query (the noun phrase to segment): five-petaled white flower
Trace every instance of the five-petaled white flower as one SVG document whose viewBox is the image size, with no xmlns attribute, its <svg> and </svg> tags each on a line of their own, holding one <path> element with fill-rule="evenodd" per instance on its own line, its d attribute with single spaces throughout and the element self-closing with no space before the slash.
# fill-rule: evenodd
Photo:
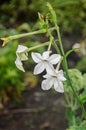
<svg viewBox="0 0 86 130">
<path fill-rule="evenodd" d="M 22 45 L 18 45 L 18 47 L 16 53 L 17 57 L 15 63 L 17 68 L 24 72 L 25 72 L 24 68 L 23 67 L 22 61 L 24 61 L 28 60 L 28 53 L 27 52 L 28 48 L 27 47 Z"/>
<path fill-rule="evenodd" d="M 47 74 L 42 77 L 46 78 L 47 79 L 43 80 L 41 86 L 43 90 L 49 90 L 53 85 L 54 87 L 54 89 L 59 92 L 62 93 L 64 92 L 64 89 L 62 81 L 65 81 L 67 79 L 64 77 L 63 70 L 58 71 L 53 69 L 52 73 L 53 72 L 52 74 Z"/>
<path fill-rule="evenodd" d="M 46 68 L 46 70 L 48 73 L 52 73 L 53 65 L 57 64 L 60 60 L 61 56 L 58 54 L 53 54 L 50 56 L 49 57 L 50 51 L 46 51 L 41 55 L 40 53 L 36 53 L 32 52 L 32 59 L 37 63 L 39 63 L 35 66 L 34 70 L 34 74 L 39 74 L 42 73 Z"/>
</svg>

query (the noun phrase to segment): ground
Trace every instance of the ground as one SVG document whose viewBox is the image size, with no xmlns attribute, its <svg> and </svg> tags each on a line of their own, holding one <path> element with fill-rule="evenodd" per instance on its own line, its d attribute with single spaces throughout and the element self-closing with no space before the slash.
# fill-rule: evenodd
<svg viewBox="0 0 86 130">
<path fill-rule="evenodd" d="M 7 106 L 7 108 L 1 112 L 0 113 L 0 130 L 66 130 L 67 126 L 67 121 L 65 115 L 65 109 L 63 103 L 64 105 L 64 94 L 60 94 L 54 91 L 55 90 L 45 91 L 41 90 L 41 88 L 40 87 L 36 87 L 36 88 L 31 90 L 25 91 L 23 93 L 23 102 L 20 104 L 15 105 L 11 104 Z"/>
</svg>

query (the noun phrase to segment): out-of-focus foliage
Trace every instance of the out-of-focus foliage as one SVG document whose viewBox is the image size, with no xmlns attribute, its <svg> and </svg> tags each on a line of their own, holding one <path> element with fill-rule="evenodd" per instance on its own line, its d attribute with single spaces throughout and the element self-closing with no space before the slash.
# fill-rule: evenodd
<svg viewBox="0 0 86 130">
<path fill-rule="evenodd" d="M 66 130 L 86 130 L 86 121 L 82 121 L 82 122 L 79 123 L 81 124 L 76 124 L 72 126 L 69 126 L 71 127 Z"/>
<path fill-rule="evenodd" d="M 75 50 L 79 57 L 82 57 L 86 55 L 86 39 L 83 40 L 79 43 L 75 43 L 73 46 L 73 48 L 78 48 Z"/>
<path fill-rule="evenodd" d="M 85 84 L 83 84 L 85 91 L 86 89 L 86 73 L 84 74 L 83 75 L 83 83 Z"/>
<path fill-rule="evenodd" d="M 79 97 L 82 102 L 85 103 L 86 101 L 86 73 L 84 74 L 83 75 L 83 86 L 84 90 L 80 95 Z"/>
<path fill-rule="evenodd" d="M 11 28 L 7 29 L 3 24 L 0 24 L 0 38 L 3 37 L 13 35 L 17 34 L 19 33 L 15 30 L 17 29 Z"/>
<path fill-rule="evenodd" d="M 31 56 L 29 53 L 29 60 L 25 63 L 23 64 L 26 64 L 25 69 L 27 70 L 27 73 L 24 73 L 18 70 L 16 67 L 15 62 L 14 64 L 16 57 L 16 51 L 18 44 L 27 44 L 28 47 L 32 47 L 32 46 L 40 44 L 40 42 L 35 42 L 37 41 L 32 42 L 30 41 L 31 37 L 30 37 L 28 42 L 27 43 L 27 38 L 25 39 L 21 39 L 22 43 L 19 42 L 21 41 L 16 40 L 10 41 L 10 42 L 7 46 L 3 47 L 0 48 L 0 102 L 6 103 L 11 99 L 16 99 L 14 100 L 19 101 L 18 99 L 22 98 L 21 97 L 21 95 L 22 91 L 26 89 L 26 87 L 29 88 L 33 88 L 37 85 L 38 81 L 37 77 L 32 74 L 31 69 L 33 70 L 32 65 L 33 67 L 33 62 L 31 58 Z M 8 28 L 8 30 L 5 26 L 1 25 L 0 26 L 0 36 L 3 37 L 17 34 L 23 30 L 21 28 L 20 30 L 18 29 Z M 40 52 L 44 51 L 44 50 L 43 46 L 41 49 L 39 49 Z"/>
<path fill-rule="evenodd" d="M 38 79 L 37 76 L 33 75 L 32 72 L 26 72 L 24 77 L 24 81 L 27 87 L 28 85 L 29 88 L 33 88 L 36 87 L 37 83 L 38 83 Z"/>
<path fill-rule="evenodd" d="M 82 119 L 80 119 L 78 116 L 77 117 L 75 117 L 76 112 L 75 111 L 70 111 L 70 109 L 68 109 L 66 110 L 66 116 L 68 120 L 68 124 L 69 124 L 70 128 L 67 129 L 67 130 L 73 130 L 72 128 L 78 128 L 78 126 L 80 127 L 80 126 L 83 126 L 81 125 L 81 122 L 83 122 L 82 124 L 84 124 L 84 122 L 82 121 Z M 74 130 L 77 130 L 77 129 L 74 129 Z M 71 129 L 70 129 L 71 128 Z M 84 129 L 83 130 L 84 130 Z"/>
<path fill-rule="evenodd" d="M 72 90 L 73 89 L 69 88 L 71 86 L 67 86 L 66 81 L 65 84 L 65 91 L 69 93 L 67 93 L 68 98 L 67 96 L 69 104 L 69 106 L 67 103 L 66 115 L 68 122 L 69 128 L 65 129 L 68 130 L 85 130 L 86 128 L 86 121 L 81 119 L 78 115 L 77 117 L 77 110 L 78 110 L 80 106 L 77 102 L 77 100 L 73 94 L 72 96 Z M 86 103 L 86 74 L 80 74 L 82 73 L 78 70 L 76 69 L 73 69 L 69 70 L 69 75 L 71 76 L 71 80 L 72 84 L 73 85 L 75 90 L 77 90 L 77 92 L 79 95 L 78 97 L 80 101 L 84 104 Z M 70 110 L 71 107 L 71 112 Z"/>
<path fill-rule="evenodd" d="M 83 56 L 80 61 L 79 60 L 76 66 L 76 68 L 83 72 L 86 72 L 86 56 Z"/>
<path fill-rule="evenodd" d="M 81 32 L 85 35 L 86 29 L 86 0 L 54 0 L 48 0 L 49 3 L 50 2 L 51 3 L 55 10 L 56 11 L 58 24 L 61 26 L 63 31 L 72 32 L 73 30 Z M 20 23 L 23 22 L 33 22 L 37 20 L 38 18 L 37 13 L 40 12 L 44 14 L 48 10 L 46 6 L 46 3 L 47 1 L 42 0 L 38 1 L 34 0 L 10 0 L 6 1 L 1 0 L 0 9 L 0 21 L 4 22 L 10 21 L 8 22 L 14 23 L 16 21 Z"/>
<path fill-rule="evenodd" d="M 22 81 L 20 81 L 24 78 L 22 76 L 21 78 L 21 73 L 19 72 L 15 66 L 14 62 L 15 60 L 15 50 L 17 46 L 16 40 L 15 42 L 12 43 L 14 44 L 9 44 L 7 47 L 3 48 L 0 49 L 0 78 L 1 76 L 0 81 L 0 96 L 4 103 L 5 101 L 6 103 L 7 97 L 15 98 L 13 97 L 17 98 L 15 97 L 20 96 L 21 93 L 24 88 L 24 85 Z"/>
<path fill-rule="evenodd" d="M 79 58 L 78 63 L 77 61 L 76 68 L 78 69 L 84 73 L 86 72 L 86 39 L 83 40 L 79 43 L 74 44 L 73 47 L 78 49 L 75 50 L 75 51 L 77 54 Z"/>
<path fill-rule="evenodd" d="M 83 88 L 83 77 L 81 72 L 77 69 L 69 69 L 69 73 L 72 84 L 73 85 L 75 90 L 78 91 Z M 66 80 L 64 83 L 66 93 L 67 92 L 73 92 L 70 85 L 69 87 Z"/>
<path fill-rule="evenodd" d="M 16 99 L 20 97 L 21 93 L 23 90 L 25 86 L 23 82 L 22 83 L 23 77 L 21 77 L 21 73 L 19 72 L 15 66 L 14 62 L 16 57 L 15 52 L 16 49 L 18 44 L 18 41 L 14 41 L 12 42 L 7 46 L 3 48 L 0 48 L 0 97 L 1 103 L 3 100 L 3 103 L 7 103 L 5 102 L 9 101 L 10 97 L 14 99 Z M 0 36 L 3 36 L 1 37 L 11 35 L 18 34 L 18 32 L 14 29 L 6 29 L 4 26 L 0 25 Z"/>
<path fill-rule="evenodd" d="M 76 66 L 76 68 L 83 72 L 83 73 L 86 72 L 86 39 L 80 42 L 80 48 L 78 52 L 78 54 L 80 57 L 81 58 L 78 62 Z"/>
</svg>

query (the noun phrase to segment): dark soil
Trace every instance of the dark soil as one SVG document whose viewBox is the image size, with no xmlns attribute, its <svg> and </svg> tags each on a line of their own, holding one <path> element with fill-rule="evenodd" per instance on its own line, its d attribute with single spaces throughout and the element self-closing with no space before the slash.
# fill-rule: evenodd
<svg viewBox="0 0 86 130">
<path fill-rule="evenodd" d="M 11 104 L 1 112 L 0 113 L 0 130 L 66 130 L 67 126 L 67 121 L 65 117 L 65 110 L 63 105 L 62 105 L 64 102 L 64 95 L 56 92 L 54 90 L 46 91 L 41 90 L 40 88 L 41 87 L 37 88 L 23 92 L 23 103 L 21 104 L 13 105 Z"/>
</svg>

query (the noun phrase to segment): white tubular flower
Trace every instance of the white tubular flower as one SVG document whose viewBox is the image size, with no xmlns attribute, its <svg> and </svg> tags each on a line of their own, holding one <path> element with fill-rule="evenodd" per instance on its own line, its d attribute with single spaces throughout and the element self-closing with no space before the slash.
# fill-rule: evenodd
<svg viewBox="0 0 86 130">
<path fill-rule="evenodd" d="M 62 81 L 65 81 L 67 79 L 64 77 L 63 70 L 58 71 L 54 70 L 52 72 L 54 73 L 50 74 L 47 74 L 42 77 L 46 78 L 47 79 L 43 80 L 41 86 L 43 90 L 49 90 L 53 85 L 54 87 L 54 89 L 58 92 L 63 93 L 64 91 L 64 89 Z"/>
<path fill-rule="evenodd" d="M 16 52 L 17 57 L 15 63 L 17 68 L 24 72 L 25 72 L 24 67 L 23 69 L 23 65 L 21 61 L 25 61 L 28 60 L 28 53 L 27 52 L 28 48 L 24 46 L 20 45 L 19 44 Z"/>
<path fill-rule="evenodd" d="M 61 56 L 58 54 L 54 54 L 50 56 L 49 57 L 50 51 L 46 51 L 41 55 L 40 53 L 36 53 L 32 52 L 32 58 L 37 64 L 34 69 L 34 74 L 38 74 L 42 73 L 46 68 L 46 70 L 48 73 L 52 73 L 52 71 L 53 65 L 57 64 L 60 60 Z"/>
<path fill-rule="evenodd" d="M 27 47 L 22 45 L 18 45 L 18 47 L 16 53 L 17 57 L 22 61 L 28 60 L 28 53 L 27 52 L 28 48 Z"/>
<path fill-rule="evenodd" d="M 20 59 L 19 61 L 18 57 L 15 62 L 17 68 L 22 71 L 25 72 L 24 67 L 23 69 L 23 65 L 21 61 Z"/>
</svg>

